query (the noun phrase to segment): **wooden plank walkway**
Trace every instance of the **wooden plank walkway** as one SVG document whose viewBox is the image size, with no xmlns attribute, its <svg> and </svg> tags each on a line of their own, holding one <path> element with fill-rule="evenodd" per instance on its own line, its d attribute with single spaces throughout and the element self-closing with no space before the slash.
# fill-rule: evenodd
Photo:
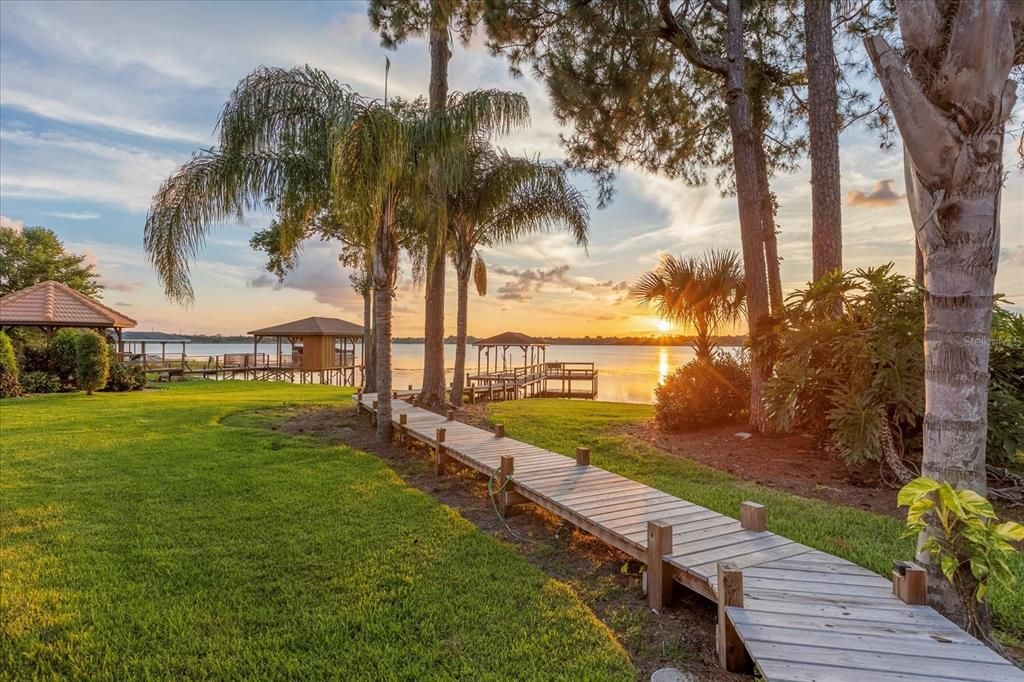
<svg viewBox="0 0 1024 682">
<path fill-rule="evenodd" d="M 769 682 L 955 680 L 986 682 L 1024 682 L 1024 673 L 929 607 L 909 605 L 894 595 L 892 581 L 850 562 L 763 530 L 750 529 L 764 523 L 756 504 L 751 507 L 752 519 L 747 524 L 600 468 L 439 415 L 392 398 L 393 423 L 400 435 L 434 448 L 440 464 L 453 460 L 488 477 L 502 475 L 503 458 L 513 458 L 513 471 L 506 489 L 512 502 L 531 501 L 648 565 L 648 596 L 655 600 L 666 590 L 664 580 L 673 580 L 719 604 L 721 642 L 738 640 L 743 647 L 731 653 L 731 660 L 743 662 L 744 649 Z M 735 594 L 719 597 L 719 583 L 733 578 L 720 577 L 720 564 L 742 581 Z M 375 413 L 376 394 L 357 396 L 360 408 Z M 730 656 L 721 643 L 723 661 Z M 445 429 L 440 443 L 438 429 Z"/>
</svg>

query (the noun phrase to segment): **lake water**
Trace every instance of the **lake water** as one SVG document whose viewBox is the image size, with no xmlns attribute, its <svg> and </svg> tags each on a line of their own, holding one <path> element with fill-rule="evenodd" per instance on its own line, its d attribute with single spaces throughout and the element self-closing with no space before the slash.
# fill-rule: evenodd
<svg viewBox="0 0 1024 682">
<path fill-rule="evenodd" d="M 694 357 L 693 350 L 687 346 L 611 346 L 589 345 L 552 345 L 547 348 L 547 361 L 574 362 L 594 362 L 599 372 L 598 400 L 619 402 L 648 403 L 653 401 L 655 386 L 669 373 Z M 423 362 L 423 344 L 394 344 L 393 349 L 393 385 L 397 388 L 420 385 Z M 252 344 L 189 344 L 187 352 L 189 356 L 221 355 L 227 353 L 252 353 Z M 448 343 L 445 348 L 448 373 L 451 381 L 455 350 L 454 345 Z M 467 371 L 476 372 L 476 349 L 470 345 L 467 349 Z M 272 355 L 276 354 L 276 344 L 260 344 L 259 350 Z M 291 352 L 286 344 L 283 351 Z"/>
</svg>

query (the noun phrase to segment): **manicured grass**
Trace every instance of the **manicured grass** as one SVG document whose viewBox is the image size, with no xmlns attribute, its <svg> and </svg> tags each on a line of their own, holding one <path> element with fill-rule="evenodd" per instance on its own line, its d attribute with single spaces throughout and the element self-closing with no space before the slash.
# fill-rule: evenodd
<svg viewBox="0 0 1024 682">
<path fill-rule="evenodd" d="M 692 461 L 670 455 L 637 439 L 621 433 L 623 427 L 653 418 L 652 406 L 601 402 L 530 399 L 489 405 L 491 421 L 504 423 L 508 436 L 571 456 L 579 444 L 591 447 L 593 464 L 727 515 L 737 517 L 740 502 L 749 500 L 768 505 L 768 529 L 804 544 L 845 558 L 884 575 L 890 574 L 893 559 L 913 559 L 914 544 L 912 539 L 900 538 L 905 526 L 900 520 L 852 508 L 801 497 L 744 481 Z M 1024 557 L 1018 554 L 1011 562 L 1019 582 L 1011 589 L 994 588 L 991 601 L 996 624 L 1010 641 L 1024 639 Z"/>
<path fill-rule="evenodd" d="M 331 679 L 632 679 L 635 675 L 622 648 L 566 586 L 550 579 L 517 554 L 423 494 L 407 486 L 377 457 L 267 430 L 264 418 L 244 412 L 291 403 L 347 403 L 346 392 L 326 387 L 233 382 L 187 382 L 137 394 L 59 395 L 0 402 L 2 426 L 0 513 L 3 531 L 0 612 L 0 677 L 96 679 L 175 678 Z"/>
</svg>

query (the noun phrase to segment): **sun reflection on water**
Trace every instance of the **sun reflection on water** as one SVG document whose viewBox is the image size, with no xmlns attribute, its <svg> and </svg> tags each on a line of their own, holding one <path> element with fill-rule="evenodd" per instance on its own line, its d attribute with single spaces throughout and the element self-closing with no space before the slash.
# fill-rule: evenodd
<svg viewBox="0 0 1024 682">
<path fill-rule="evenodd" d="M 668 375 L 670 370 L 669 361 L 669 350 L 665 347 L 659 347 L 658 364 L 659 371 L 658 384 L 662 383 Z"/>
</svg>

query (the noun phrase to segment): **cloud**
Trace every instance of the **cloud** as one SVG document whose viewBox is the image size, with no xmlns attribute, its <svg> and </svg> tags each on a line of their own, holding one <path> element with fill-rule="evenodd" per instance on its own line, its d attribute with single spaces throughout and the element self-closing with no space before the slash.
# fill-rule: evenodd
<svg viewBox="0 0 1024 682">
<path fill-rule="evenodd" d="M 895 180 L 889 179 L 884 179 L 876 183 L 873 190 L 867 193 L 858 190 L 854 190 L 848 193 L 848 204 L 855 206 L 878 207 L 885 207 L 893 205 L 897 203 L 904 198 L 904 195 L 896 193 L 891 187 Z"/>
<path fill-rule="evenodd" d="M 119 308 L 132 307 L 134 306 L 134 304 L 129 302 L 119 301 L 120 302 L 116 302 L 112 305 Z"/>
<path fill-rule="evenodd" d="M 84 221 L 85 220 L 94 220 L 100 218 L 100 214 L 91 212 L 52 212 L 47 215 L 59 218 Z"/>
<path fill-rule="evenodd" d="M 327 304 L 354 314 L 362 311 L 362 299 L 352 288 L 349 278 L 352 269 L 342 267 L 338 261 L 338 247 L 328 242 L 310 242 L 304 250 L 295 269 L 286 275 L 283 281 L 279 281 L 275 275 L 264 272 L 248 281 L 248 286 L 256 288 L 269 288 L 275 290 L 290 289 L 310 292 L 317 302 Z"/>
<path fill-rule="evenodd" d="M 0 214 L 0 227 L 12 229 L 17 232 L 20 232 L 24 227 L 24 221 L 12 219 Z"/>
<path fill-rule="evenodd" d="M 523 301 L 530 300 L 532 295 L 545 289 L 566 292 L 580 292 L 597 295 L 628 291 L 628 283 L 624 281 L 605 280 L 603 281 L 588 277 L 578 277 L 570 274 L 571 265 L 564 264 L 546 269 L 540 268 L 522 269 L 498 265 L 491 268 L 493 274 L 512 278 L 498 288 L 496 295 L 500 300 Z"/>
<path fill-rule="evenodd" d="M 1002 248 L 1000 252 L 1000 261 L 1009 266 L 1024 267 L 1024 245 L 1019 244 L 1012 248 Z"/>
<path fill-rule="evenodd" d="M 130 292 L 137 291 L 143 288 L 144 284 L 139 281 L 121 281 L 104 278 L 102 282 L 103 287 L 108 290 L 122 292 Z"/>
</svg>

